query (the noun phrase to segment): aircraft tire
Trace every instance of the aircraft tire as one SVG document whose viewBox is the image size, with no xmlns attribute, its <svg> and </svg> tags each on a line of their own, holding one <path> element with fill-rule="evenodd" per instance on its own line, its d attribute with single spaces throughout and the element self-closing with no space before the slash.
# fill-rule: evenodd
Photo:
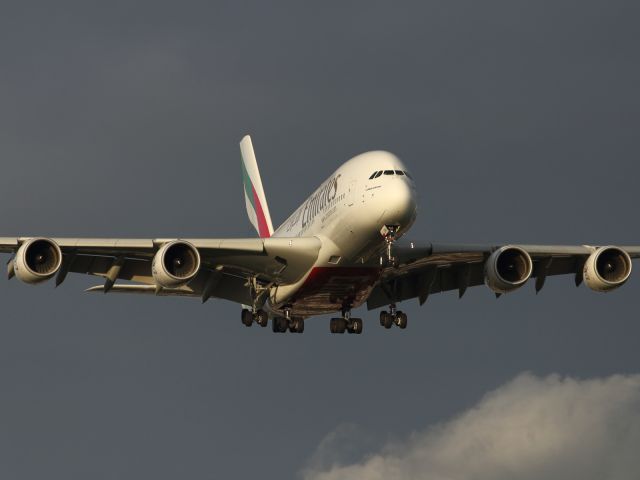
<svg viewBox="0 0 640 480">
<path fill-rule="evenodd" d="M 347 327 L 347 323 L 345 319 L 341 318 L 333 318 L 330 322 L 330 329 L 331 333 L 340 334 L 342 334 L 346 331 Z"/>
<path fill-rule="evenodd" d="M 348 331 L 351 335 L 351 333 L 356 334 L 361 334 L 363 330 L 363 323 L 362 319 L 358 318 L 353 318 L 351 321 L 351 325 L 349 329 L 348 327 Z"/>
<path fill-rule="evenodd" d="M 341 319 L 336 319 L 338 320 L 337 325 L 338 325 L 338 329 L 337 333 L 344 334 L 347 328 L 347 321 L 343 318 L 339 318 Z"/>
<path fill-rule="evenodd" d="M 337 322 L 339 319 L 335 318 L 332 318 L 330 321 L 330 332 L 333 334 L 338 333 L 338 329 Z"/>
<path fill-rule="evenodd" d="M 250 310 L 246 309 L 243 309 L 241 313 L 241 320 L 243 324 L 247 327 L 251 327 L 253 322 L 253 314 Z"/>
<path fill-rule="evenodd" d="M 397 326 L 401 329 L 406 329 L 408 321 L 408 317 L 407 317 L 406 313 L 400 311 L 396 313 L 396 322 Z"/>
<path fill-rule="evenodd" d="M 285 333 L 287 330 L 289 326 L 289 322 L 286 318 L 282 317 L 279 319 L 280 325 L 280 329 L 278 330 L 282 333 Z"/>
<path fill-rule="evenodd" d="M 286 320 L 282 317 L 274 317 L 272 320 L 272 331 L 275 333 L 282 333 L 287 331 L 287 327 L 288 327 Z"/>
<path fill-rule="evenodd" d="M 268 323 L 268 314 L 263 310 L 259 310 L 256 312 L 255 319 L 256 323 L 262 327 L 266 327 Z"/>
<path fill-rule="evenodd" d="M 293 319 L 293 323 L 294 329 L 290 331 L 297 333 L 303 333 L 305 327 L 304 323 L 304 319 L 300 317 Z"/>
</svg>

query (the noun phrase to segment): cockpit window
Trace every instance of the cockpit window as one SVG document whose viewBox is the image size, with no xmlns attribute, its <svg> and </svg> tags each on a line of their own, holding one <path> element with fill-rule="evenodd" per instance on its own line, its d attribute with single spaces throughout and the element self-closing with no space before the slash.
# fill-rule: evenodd
<svg viewBox="0 0 640 480">
<path fill-rule="evenodd" d="M 377 171 L 371 174 L 369 178 L 369 180 L 375 179 L 379 177 L 384 174 L 385 175 L 390 175 L 407 176 L 407 177 L 412 179 L 411 175 L 406 171 L 398 170 L 383 170 L 385 171 L 380 170 L 382 171 Z"/>
</svg>

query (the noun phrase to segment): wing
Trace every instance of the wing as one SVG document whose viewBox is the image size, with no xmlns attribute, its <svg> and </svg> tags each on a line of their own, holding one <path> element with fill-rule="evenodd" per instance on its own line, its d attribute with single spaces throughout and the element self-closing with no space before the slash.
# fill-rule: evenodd
<svg viewBox="0 0 640 480">
<path fill-rule="evenodd" d="M 368 309 L 374 309 L 407 299 L 418 298 L 421 306 L 431 294 L 454 290 L 458 290 L 459 297 L 463 296 L 468 287 L 483 285 L 485 281 L 484 266 L 490 255 L 506 245 L 425 244 L 421 246 L 411 243 L 410 245 L 393 247 L 397 266 L 384 268 L 379 284 L 372 291 L 367 301 Z M 587 246 L 521 245 L 509 245 L 526 251 L 531 258 L 533 266 L 531 277 L 535 279 L 536 292 L 541 290 L 547 276 L 574 274 L 576 286 L 581 284 L 583 279 L 583 268 L 587 260 L 597 247 Z M 640 246 L 625 246 L 620 248 L 632 258 L 640 258 Z"/>
<path fill-rule="evenodd" d="M 59 247 L 62 254 L 62 261 L 56 272 L 56 286 L 61 285 L 69 272 L 99 276 L 105 278 L 104 285 L 93 287 L 88 291 L 143 293 L 201 297 L 204 302 L 211 297 L 218 297 L 245 304 L 251 304 L 250 280 L 255 281 L 255 285 L 282 284 L 295 282 L 311 267 L 317 258 L 321 243 L 317 237 L 300 237 L 296 238 L 190 239 L 179 239 L 192 245 L 198 252 L 201 260 L 199 272 L 185 285 L 174 288 L 157 288 L 152 272 L 152 260 L 160 248 L 177 239 L 114 239 L 92 238 L 55 238 L 47 239 Z M 17 253 L 21 246 L 35 237 L 0 237 L 0 253 Z M 8 264 L 9 279 L 14 275 L 14 261 Z M 127 284 L 115 283 L 119 280 L 134 282 Z"/>
</svg>

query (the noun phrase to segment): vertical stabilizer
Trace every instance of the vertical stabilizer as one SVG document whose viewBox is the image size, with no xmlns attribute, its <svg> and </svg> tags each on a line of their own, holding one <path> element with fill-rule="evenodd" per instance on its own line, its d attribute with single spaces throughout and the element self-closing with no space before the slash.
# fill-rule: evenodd
<svg viewBox="0 0 640 480">
<path fill-rule="evenodd" d="M 250 221 L 258 233 L 260 237 L 264 238 L 272 236 L 273 228 L 271 219 L 263 188 L 251 139 L 248 134 L 241 140 L 240 145 L 242 160 L 242 171 L 245 199 L 248 216 Z"/>
</svg>

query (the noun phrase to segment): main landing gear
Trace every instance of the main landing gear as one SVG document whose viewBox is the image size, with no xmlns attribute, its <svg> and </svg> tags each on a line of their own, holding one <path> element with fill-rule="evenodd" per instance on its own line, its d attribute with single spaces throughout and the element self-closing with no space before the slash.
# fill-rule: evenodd
<svg viewBox="0 0 640 480">
<path fill-rule="evenodd" d="M 395 323 L 400 329 L 405 329 L 407 326 L 408 318 L 406 314 L 401 311 L 397 311 L 395 304 L 391 304 L 388 312 L 384 311 L 380 312 L 380 325 L 386 329 L 390 329 Z"/>
<path fill-rule="evenodd" d="M 342 318 L 332 318 L 330 321 L 330 331 L 333 335 L 337 333 L 342 334 L 346 331 L 351 334 L 361 334 L 363 330 L 363 323 L 362 319 L 358 318 L 352 318 L 349 310 L 343 310 L 343 314 Z"/>
<path fill-rule="evenodd" d="M 289 310 L 285 310 L 285 317 L 274 317 L 272 320 L 272 329 L 274 333 L 283 333 L 288 331 L 294 333 L 303 333 L 305 325 L 303 317 L 292 317 Z M 241 321 L 245 326 L 250 327 L 255 323 L 263 327 L 267 326 L 269 317 L 266 311 L 260 309 L 254 312 L 248 309 L 243 309 L 241 315 Z"/>
<path fill-rule="evenodd" d="M 266 327 L 268 322 L 268 314 L 264 310 L 260 309 L 254 312 L 248 309 L 243 309 L 241 313 L 241 320 L 244 325 L 250 328 L 254 322 L 262 327 Z"/>
<path fill-rule="evenodd" d="M 282 333 L 287 332 L 287 330 L 291 333 L 303 333 L 305 326 L 304 322 L 304 318 L 292 316 L 289 308 L 285 308 L 284 312 L 285 316 L 283 317 L 274 317 L 272 320 L 272 331 L 275 333 Z"/>
</svg>

